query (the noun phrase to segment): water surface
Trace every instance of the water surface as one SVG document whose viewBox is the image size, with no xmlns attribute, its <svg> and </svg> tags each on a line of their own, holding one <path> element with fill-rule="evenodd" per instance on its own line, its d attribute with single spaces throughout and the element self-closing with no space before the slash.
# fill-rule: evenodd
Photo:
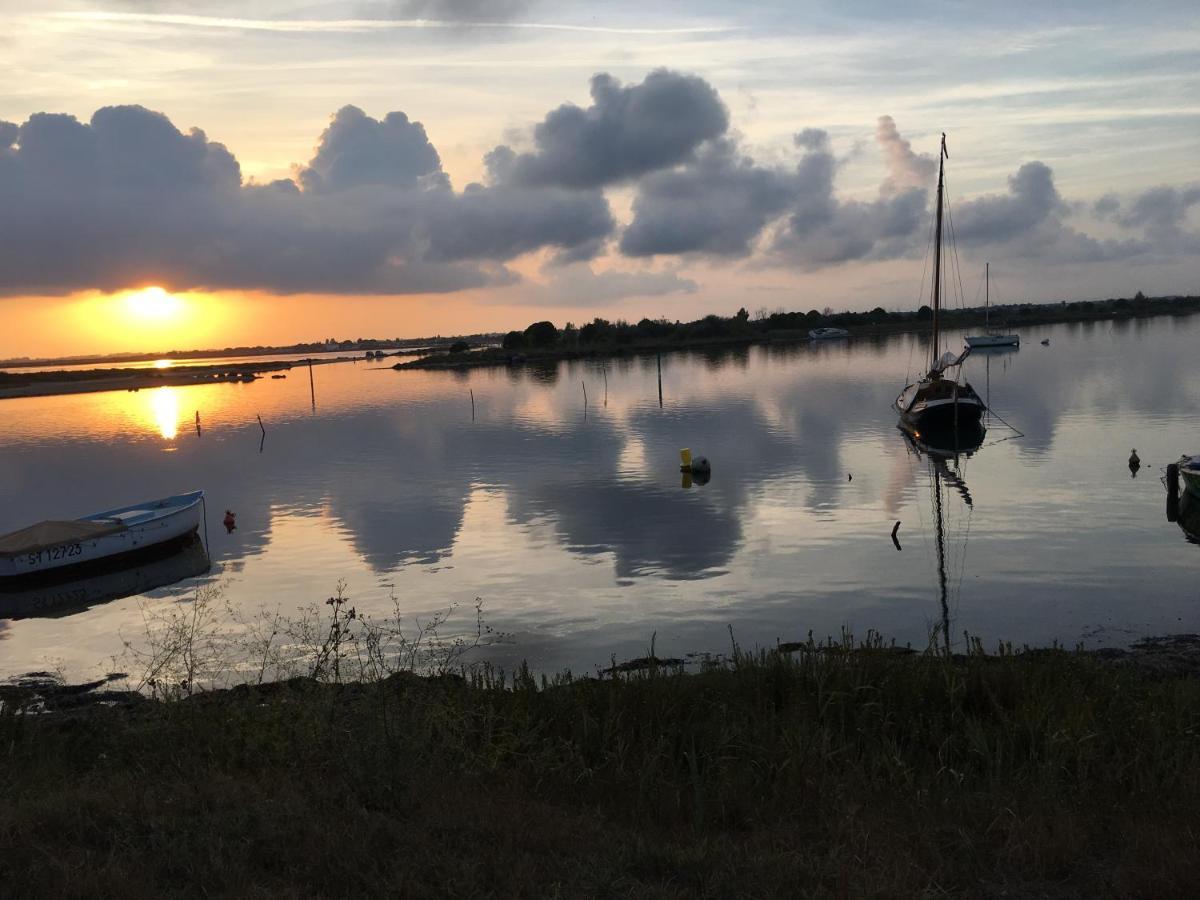
<svg viewBox="0 0 1200 900">
<path fill-rule="evenodd" d="M 654 356 L 458 373 L 405 371 L 359 362 L 318 367 L 313 410 L 306 369 L 286 379 L 8 400 L 0 403 L 0 532 L 196 488 L 207 490 L 212 570 L 205 575 L 65 616 L 0 621 L 0 676 L 58 665 L 70 673 L 92 673 L 142 630 L 143 614 L 213 583 L 243 612 L 308 605 L 331 595 L 340 579 L 359 610 L 387 612 L 394 594 L 405 614 L 420 615 L 482 599 L 488 624 L 508 637 L 487 652 L 504 665 L 525 657 L 538 668 L 586 670 L 646 651 L 653 633 L 659 655 L 728 649 L 730 628 L 744 646 L 870 629 L 922 646 L 941 625 L 933 465 L 902 438 L 889 405 L 926 352 L 915 336 L 884 339 L 663 356 L 661 409 Z M 973 503 L 942 482 L 949 631 L 1030 643 L 1123 644 L 1147 634 L 1200 630 L 1200 549 L 1165 519 L 1160 469 L 1183 452 L 1200 452 L 1200 316 L 1028 328 L 1020 351 L 971 357 L 966 375 L 1016 434 L 993 420 L 983 448 L 958 464 Z M 712 482 L 684 489 L 677 467 L 682 446 L 712 460 Z M 229 535 L 219 524 L 225 508 L 237 512 L 238 529 Z M 1125 464 L 1134 446 L 1145 464 L 1134 479 Z M 898 519 L 900 552 L 889 537 Z"/>
</svg>

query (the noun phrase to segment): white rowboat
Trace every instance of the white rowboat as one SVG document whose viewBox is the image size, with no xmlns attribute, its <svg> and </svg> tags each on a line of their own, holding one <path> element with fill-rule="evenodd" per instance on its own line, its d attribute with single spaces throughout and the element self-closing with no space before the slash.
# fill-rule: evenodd
<svg viewBox="0 0 1200 900">
<path fill-rule="evenodd" d="M 75 520 L 42 522 L 0 537 L 0 578 L 35 576 L 65 568 L 121 557 L 185 538 L 197 532 L 201 521 L 202 490 L 106 511 Z"/>
<path fill-rule="evenodd" d="M 849 332 L 845 329 L 834 327 L 821 327 L 809 331 L 809 338 L 814 341 L 821 340 L 840 339 L 849 337 Z"/>
</svg>

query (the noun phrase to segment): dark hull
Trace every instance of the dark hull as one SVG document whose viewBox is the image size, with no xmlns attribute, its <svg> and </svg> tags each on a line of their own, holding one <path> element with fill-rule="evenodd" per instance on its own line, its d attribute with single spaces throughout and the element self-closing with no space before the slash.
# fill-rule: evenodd
<svg viewBox="0 0 1200 900">
<path fill-rule="evenodd" d="M 957 428 L 961 430 L 972 429 L 980 427 L 984 407 L 977 402 L 968 401 L 935 406 L 918 411 L 901 412 L 901 421 L 911 429 L 923 432 L 952 432 Z"/>
</svg>

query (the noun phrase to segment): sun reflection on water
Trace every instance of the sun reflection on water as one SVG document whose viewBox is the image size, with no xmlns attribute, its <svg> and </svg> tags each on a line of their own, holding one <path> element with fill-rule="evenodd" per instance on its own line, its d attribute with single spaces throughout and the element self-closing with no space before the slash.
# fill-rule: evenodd
<svg viewBox="0 0 1200 900">
<path fill-rule="evenodd" d="M 178 389 L 164 385 L 151 393 L 150 407 L 154 422 L 163 438 L 169 440 L 175 439 L 178 433 L 179 413 L 179 404 Z"/>
</svg>

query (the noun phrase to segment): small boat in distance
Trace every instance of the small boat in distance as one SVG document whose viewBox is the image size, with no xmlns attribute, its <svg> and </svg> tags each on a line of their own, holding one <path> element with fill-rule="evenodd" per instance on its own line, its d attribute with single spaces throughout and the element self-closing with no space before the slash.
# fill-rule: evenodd
<svg viewBox="0 0 1200 900">
<path fill-rule="evenodd" d="M 834 327 L 821 327 L 808 331 L 809 339 L 815 341 L 822 340 L 849 338 L 849 332 L 845 329 Z"/>
<path fill-rule="evenodd" d="M 983 335 L 965 337 L 966 346 L 974 348 L 1019 346 L 1020 340 L 1017 334 L 1003 334 L 990 331 L 990 263 L 985 263 L 985 331 Z"/>
<path fill-rule="evenodd" d="M 953 352 L 940 353 L 940 312 L 942 305 L 942 269 L 945 261 L 942 249 L 944 197 L 944 161 L 948 157 L 943 133 L 939 155 L 939 169 L 937 189 L 932 290 L 931 341 L 930 367 L 927 374 L 918 382 L 906 386 L 893 404 L 900 416 L 901 427 L 919 433 L 968 431 L 979 428 L 985 405 L 970 384 L 959 380 L 961 366 L 971 351 L 969 346 L 957 357 Z M 951 369 L 958 370 L 954 378 L 947 377 Z"/>
<path fill-rule="evenodd" d="M 0 536 L 0 578 L 40 576 L 66 568 L 106 562 L 173 542 L 183 542 L 199 530 L 203 490 L 188 493 L 105 511 L 75 520 L 46 521 Z"/>
</svg>

